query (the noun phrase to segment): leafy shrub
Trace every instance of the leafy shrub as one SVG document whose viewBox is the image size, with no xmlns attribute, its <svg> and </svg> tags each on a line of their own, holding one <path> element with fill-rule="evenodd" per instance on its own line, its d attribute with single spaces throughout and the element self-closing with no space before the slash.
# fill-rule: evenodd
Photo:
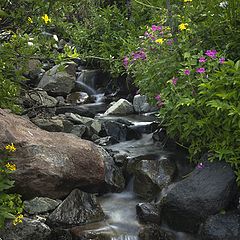
<svg viewBox="0 0 240 240">
<path fill-rule="evenodd" d="M 12 143 L 11 145 L 7 145 L 4 150 L 1 150 L 0 155 L 1 155 L 0 164 L 0 228 L 4 226 L 4 223 L 6 219 L 12 219 L 15 226 L 17 224 L 23 221 L 21 220 L 23 216 L 22 214 L 21 214 L 23 210 L 23 205 L 19 194 L 8 194 L 6 191 L 14 186 L 14 181 L 10 180 L 8 176 L 14 171 L 16 170 L 16 165 L 12 163 L 11 159 L 9 157 L 9 152 L 13 152 L 17 149 L 15 147 Z"/>
</svg>

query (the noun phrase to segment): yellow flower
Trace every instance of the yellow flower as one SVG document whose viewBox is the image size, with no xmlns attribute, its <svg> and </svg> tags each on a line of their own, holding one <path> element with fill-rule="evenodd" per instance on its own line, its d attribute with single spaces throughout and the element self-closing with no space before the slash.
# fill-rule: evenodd
<svg viewBox="0 0 240 240">
<path fill-rule="evenodd" d="M 154 41 L 157 43 L 163 44 L 164 40 L 163 38 L 160 38 Z"/>
<path fill-rule="evenodd" d="M 17 225 L 18 223 L 22 223 L 23 215 L 22 214 L 18 214 L 13 221 L 13 225 Z"/>
<path fill-rule="evenodd" d="M 15 171 L 16 169 L 16 165 L 14 164 L 8 163 L 5 165 L 7 169 L 11 171 Z"/>
<path fill-rule="evenodd" d="M 44 14 L 42 17 L 42 18 L 46 25 L 47 24 L 51 22 L 51 18 L 49 18 L 47 14 Z"/>
<path fill-rule="evenodd" d="M 27 18 L 28 22 L 32 24 L 33 22 L 32 18 L 30 17 Z"/>
<path fill-rule="evenodd" d="M 192 2 L 192 0 L 184 0 L 184 3 L 188 2 Z"/>
<path fill-rule="evenodd" d="M 16 148 L 13 143 L 10 145 L 8 145 L 4 148 L 10 152 L 15 152 L 16 150 Z"/>
<path fill-rule="evenodd" d="M 181 23 L 178 27 L 181 31 L 186 30 L 188 26 L 188 24 L 186 23 Z"/>
</svg>

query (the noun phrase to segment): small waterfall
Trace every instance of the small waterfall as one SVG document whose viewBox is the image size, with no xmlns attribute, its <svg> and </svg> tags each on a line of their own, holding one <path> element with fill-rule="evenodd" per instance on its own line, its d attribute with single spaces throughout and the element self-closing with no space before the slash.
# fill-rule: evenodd
<svg viewBox="0 0 240 240">
<path fill-rule="evenodd" d="M 91 86 L 86 83 L 86 78 L 84 70 L 82 70 L 82 71 L 77 78 L 76 83 L 77 88 L 84 92 L 85 92 L 90 96 L 94 96 L 95 100 L 95 103 L 101 103 L 103 102 L 104 94 L 102 93 L 98 94 L 94 88 L 94 78 L 92 79 L 90 79 Z"/>
</svg>

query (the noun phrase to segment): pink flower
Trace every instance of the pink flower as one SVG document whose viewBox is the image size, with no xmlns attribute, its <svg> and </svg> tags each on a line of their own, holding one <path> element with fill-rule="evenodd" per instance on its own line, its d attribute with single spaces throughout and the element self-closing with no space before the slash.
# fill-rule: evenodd
<svg viewBox="0 0 240 240">
<path fill-rule="evenodd" d="M 202 63 L 206 62 L 206 58 L 204 57 L 200 57 L 199 60 L 200 63 Z"/>
<path fill-rule="evenodd" d="M 195 70 L 197 71 L 195 72 L 200 73 L 204 73 L 205 72 L 205 68 L 199 68 Z"/>
<path fill-rule="evenodd" d="M 209 56 L 211 58 L 215 59 L 216 57 L 217 51 L 215 50 L 207 50 L 205 53 L 205 55 Z"/>
<path fill-rule="evenodd" d="M 172 79 L 172 84 L 175 86 L 177 84 L 178 78 L 174 77 Z"/>
<path fill-rule="evenodd" d="M 225 58 L 223 57 L 219 59 L 219 63 L 222 64 L 224 64 L 225 60 Z"/>
<path fill-rule="evenodd" d="M 157 31 L 161 31 L 162 30 L 162 26 L 152 25 L 151 29 L 152 29 L 153 32 Z"/>
<path fill-rule="evenodd" d="M 202 163 L 198 163 L 196 167 L 196 168 L 200 170 L 204 168 L 204 164 Z"/>
<path fill-rule="evenodd" d="M 190 70 L 189 69 L 185 69 L 184 72 L 185 75 L 190 75 Z"/>
</svg>

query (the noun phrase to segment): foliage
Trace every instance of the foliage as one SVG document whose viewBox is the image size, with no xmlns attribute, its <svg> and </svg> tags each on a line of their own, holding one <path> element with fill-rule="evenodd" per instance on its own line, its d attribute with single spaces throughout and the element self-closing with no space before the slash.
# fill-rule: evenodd
<svg viewBox="0 0 240 240">
<path fill-rule="evenodd" d="M 238 45 L 240 28 L 236 24 L 240 12 L 236 8 L 237 1 L 229 1 L 228 6 L 221 11 L 218 10 L 220 2 L 214 1 L 213 5 L 204 1 L 199 4 L 189 1 L 182 5 L 172 7 L 171 22 L 167 11 L 156 21 L 146 28 L 146 32 L 139 42 L 135 51 L 125 56 L 123 63 L 129 73 L 134 75 L 136 84 L 140 87 L 141 92 L 146 93 L 153 103 L 157 104 L 159 108 L 159 117 L 169 134 L 182 144 L 188 147 L 191 160 L 199 161 L 203 153 L 208 152 L 209 160 L 224 160 L 232 165 L 236 171 L 240 183 L 239 133 L 240 121 L 239 88 L 240 80 L 240 61 L 224 60 L 230 58 L 239 59 Z M 221 54 L 216 51 L 217 47 L 221 50 Z"/>
<path fill-rule="evenodd" d="M 10 180 L 8 176 L 14 171 L 16 170 L 16 165 L 12 163 L 12 162 L 9 156 L 10 152 L 14 152 L 16 149 L 15 147 L 12 143 L 11 145 L 7 145 L 4 150 L 1 150 L 0 155 L 1 153 L 0 166 L 0 228 L 4 226 L 4 223 L 6 219 L 12 219 L 15 226 L 18 223 L 22 222 L 22 217 L 23 205 L 19 194 L 11 194 L 7 193 L 8 189 L 12 188 L 14 185 L 14 181 Z"/>
</svg>

